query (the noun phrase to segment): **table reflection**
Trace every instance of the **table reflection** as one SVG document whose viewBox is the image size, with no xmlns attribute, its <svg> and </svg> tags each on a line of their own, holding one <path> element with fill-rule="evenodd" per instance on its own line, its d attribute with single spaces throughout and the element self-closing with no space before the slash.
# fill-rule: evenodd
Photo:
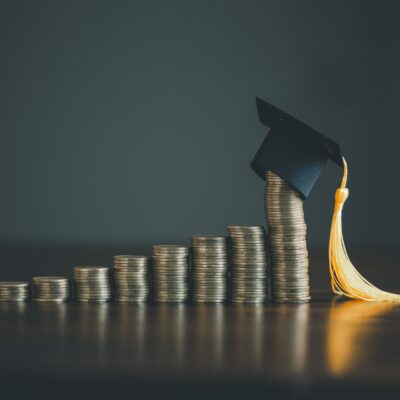
<svg viewBox="0 0 400 400">
<path fill-rule="evenodd" d="M 285 375 L 292 375 L 299 378 L 305 374 L 307 359 L 309 336 L 309 332 L 308 328 L 309 322 L 310 304 L 288 305 L 283 304 L 278 306 L 276 317 L 276 328 L 275 337 L 276 341 L 275 352 L 275 362 L 278 369 L 278 373 Z"/>
<path fill-rule="evenodd" d="M 367 367 L 363 362 L 367 360 L 374 349 L 374 335 L 376 328 L 380 326 L 379 321 L 384 315 L 392 310 L 395 305 L 387 302 L 368 302 L 353 300 L 341 301 L 333 300 L 331 305 L 327 327 L 327 354 L 328 366 L 331 373 L 337 376 L 345 375 L 352 370 L 356 371 L 357 367 L 362 368 Z"/>
<path fill-rule="evenodd" d="M 25 323 L 29 321 L 31 340 L 24 343 L 24 358 L 28 366 L 30 362 L 42 367 L 68 369 L 79 374 L 93 373 L 99 370 L 115 374 L 125 373 L 174 374 L 236 374 L 263 377 L 267 375 L 302 377 L 306 374 L 309 336 L 310 305 L 268 305 L 186 304 L 78 303 L 56 304 L 50 303 L 10 305 L 0 303 L 0 313 L 7 326 L 23 336 L 27 334 Z M 19 336 L 11 334 L 2 343 L 16 344 Z M 7 312 L 14 316 L 7 321 Z"/>
</svg>

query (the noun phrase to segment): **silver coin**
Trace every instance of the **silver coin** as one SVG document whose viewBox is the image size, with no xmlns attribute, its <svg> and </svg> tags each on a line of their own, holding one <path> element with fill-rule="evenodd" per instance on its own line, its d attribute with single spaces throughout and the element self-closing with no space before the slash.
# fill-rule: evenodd
<svg viewBox="0 0 400 400">
<path fill-rule="evenodd" d="M 34 284 L 34 287 L 37 289 L 53 291 L 62 291 L 69 290 L 71 286 L 70 284 L 63 286 L 42 284 L 38 283 L 40 284 Z"/>
<path fill-rule="evenodd" d="M 224 265 L 222 264 L 218 266 L 212 265 L 207 265 L 209 266 L 204 265 L 200 265 L 194 264 L 192 268 L 193 273 L 194 272 L 205 273 L 223 273 L 227 271 L 228 269 L 228 265 Z"/>
<path fill-rule="evenodd" d="M 273 278 L 276 285 L 288 283 L 289 284 L 294 284 L 296 283 L 300 284 L 309 285 L 309 278 L 307 277 L 297 277 L 299 276 L 293 277 L 289 276 L 284 278 L 274 276 Z"/>
<path fill-rule="evenodd" d="M 135 266 L 127 265 L 129 266 L 124 265 L 114 264 L 114 271 L 122 272 L 126 271 L 127 272 L 143 272 L 143 273 L 149 270 L 149 269 L 148 265 L 140 266 Z"/>
<path fill-rule="evenodd" d="M 194 281 L 192 287 L 195 288 L 203 288 L 216 289 L 214 288 L 220 289 L 228 287 L 228 285 L 226 281 L 206 281 L 202 280 L 204 281 Z"/>
<path fill-rule="evenodd" d="M 192 281 L 197 281 L 201 280 L 210 281 L 227 281 L 228 279 L 228 275 L 227 273 L 213 274 L 208 274 L 192 273 L 191 276 Z"/>
<path fill-rule="evenodd" d="M 308 263 L 292 262 L 288 262 L 284 263 L 281 263 L 278 265 L 274 262 L 271 271 L 272 275 L 277 274 L 281 274 L 296 273 L 301 274 L 308 273 L 309 268 L 308 267 Z"/>
<path fill-rule="evenodd" d="M 193 270 L 192 268 L 191 276 L 194 277 L 215 277 L 219 278 L 226 277 L 228 273 L 228 272 L 227 268 L 218 270 L 219 269 L 200 269 L 194 268 Z"/>
<path fill-rule="evenodd" d="M 153 274 L 152 279 L 155 280 L 166 280 L 170 281 L 177 280 L 184 280 L 188 279 L 189 275 L 189 272 L 187 271 L 180 273 L 171 272 L 171 273 L 162 273 Z"/>
<path fill-rule="evenodd" d="M 292 294 L 302 294 L 306 293 L 308 296 L 310 292 L 310 289 L 308 285 L 302 285 L 297 287 L 295 286 L 283 286 L 273 285 L 273 292 L 275 295 L 282 294 L 287 294 L 285 295 Z"/>
<path fill-rule="evenodd" d="M 41 283 L 53 283 L 51 284 L 58 283 L 69 283 L 69 279 L 65 277 L 53 276 L 36 276 L 38 277 L 33 277 L 32 279 L 36 284 L 36 282 Z"/>
<path fill-rule="evenodd" d="M 183 264 L 155 264 L 153 267 L 152 272 L 155 273 L 158 271 L 170 271 L 168 270 L 177 271 L 184 271 L 189 269 L 189 264 L 187 263 Z"/>
<path fill-rule="evenodd" d="M 148 256 L 140 255 L 116 255 L 113 257 L 114 261 L 121 261 L 125 262 L 126 261 L 143 262 L 146 262 L 150 259 L 149 258 Z"/>
<path fill-rule="evenodd" d="M 30 283 L 29 282 L 13 281 L 0 281 L 0 288 L 6 287 L 7 288 L 26 288 L 30 287 Z"/>
<path fill-rule="evenodd" d="M 70 299 L 62 298 L 44 298 L 34 297 L 32 300 L 36 302 L 47 302 L 62 303 L 67 301 Z"/>
<path fill-rule="evenodd" d="M 211 254 L 209 255 L 225 256 L 227 252 L 227 248 L 226 246 L 222 247 L 212 247 L 206 246 L 208 247 L 192 247 L 192 253 L 199 256 L 206 255 Z"/>
<path fill-rule="evenodd" d="M 236 303 L 248 303 L 253 304 L 251 303 L 257 304 L 266 302 L 265 301 L 265 297 L 257 298 L 236 297 L 235 297 L 231 297 L 231 302 Z"/>
<path fill-rule="evenodd" d="M 199 270 L 193 269 L 191 273 L 191 277 L 193 278 L 216 279 L 225 279 L 228 275 L 228 271 L 226 270 L 220 270 L 222 271 L 214 270 Z"/>
<path fill-rule="evenodd" d="M 228 290 L 207 290 L 197 289 L 192 291 L 192 297 L 205 298 L 203 297 L 212 298 L 227 298 L 228 294 Z"/>
<path fill-rule="evenodd" d="M 153 261 L 153 267 L 157 266 L 161 266 L 165 265 L 169 266 L 172 265 L 176 265 L 176 266 L 188 264 L 189 260 L 190 259 L 186 256 L 182 258 L 154 258 Z"/>
<path fill-rule="evenodd" d="M 233 231 L 240 231 L 240 232 L 244 231 L 257 232 L 262 232 L 264 231 L 264 227 L 260 225 L 228 225 L 226 226 L 228 230 L 228 231 L 232 232 Z"/>
<path fill-rule="evenodd" d="M 173 292 L 160 291 L 154 293 L 154 298 L 156 301 L 161 300 L 179 300 L 183 301 L 189 298 L 188 293 L 189 292 L 179 292 L 175 293 Z"/>
<path fill-rule="evenodd" d="M 99 299 L 93 298 L 75 298 L 75 301 L 80 302 L 86 302 L 101 303 L 108 302 L 112 299 L 110 298 L 103 298 Z"/>
<path fill-rule="evenodd" d="M 268 259 L 265 255 L 264 257 L 235 257 L 232 259 L 232 263 L 236 266 L 246 266 L 255 265 L 253 266 L 260 265 L 258 266 L 266 265 L 268 261 Z"/>
<path fill-rule="evenodd" d="M 114 272 L 114 278 L 133 279 L 148 279 L 146 278 L 150 275 L 149 274 L 148 272 L 144 273 L 140 272 L 141 273 L 135 272 Z"/>
<path fill-rule="evenodd" d="M 137 286 L 130 285 L 132 286 L 121 286 L 119 285 L 115 287 L 115 289 L 116 293 L 120 293 L 124 291 L 135 292 L 144 291 L 148 291 L 150 290 L 150 286 L 136 285 Z"/>
<path fill-rule="evenodd" d="M 165 290 L 174 289 L 174 290 L 187 289 L 188 287 L 188 282 L 165 282 L 155 281 L 154 283 L 154 287 L 156 290 L 161 289 L 167 289 Z"/>
<path fill-rule="evenodd" d="M 227 237 L 226 236 L 222 236 L 202 235 L 193 235 L 191 239 L 192 239 L 192 242 L 207 243 L 216 243 L 214 242 L 221 243 L 226 243 L 227 239 Z"/>
<path fill-rule="evenodd" d="M 143 302 L 147 302 L 149 298 L 147 297 L 129 298 L 121 297 L 117 297 L 119 298 L 115 298 L 115 301 L 125 303 L 123 302 L 139 303 Z"/>
<path fill-rule="evenodd" d="M 178 271 L 176 272 L 187 271 L 189 268 L 189 264 L 187 263 L 183 264 L 173 264 L 167 265 L 169 264 L 161 265 L 154 265 L 152 271 L 154 273 L 166 271 Z"/>
<path fill-rule="evenodd" d="M 10 297 L 6 298 L 0 298 L 0 302 L 26 302 L 30 300 L 30 298 L 28 297 L 19 297 L 21 298 L 13 297 Z"/>
<path fill-rule="evenodd" d="M 147 276 L 145 277 L 137 277 L 133 278 L 125 277 L 114 277 L 114 283 L 119 284 L 129 283 L 130 284 L 139 284 L 141 285 L 146 284 L 150 281 L 149 280 Z"/>
<path fill-rule="evenodd" d="M 310 302 L 311 298 L 312 297 L 307 297 L 309 298 L 299 299 L 292 299 L 286 298 L 278 299 L 274 299 L 274 302 L 279 303 L 286 303 L 301 304 Z"/>
<path fill-rule="evenodd" d="M 81 273 L 105 273 L 109 272 L 110 268 L 109 267 L 101 266 L 76 266 L 78 267 L 74 267 L 74 272 Z"/>
</svg>

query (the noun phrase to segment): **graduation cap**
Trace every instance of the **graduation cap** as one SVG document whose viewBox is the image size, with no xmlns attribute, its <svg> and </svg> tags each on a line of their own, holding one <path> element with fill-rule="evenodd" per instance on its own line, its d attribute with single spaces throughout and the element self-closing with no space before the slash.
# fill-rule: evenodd
<svg viewBox="0 0 400 400">
<path fill-rule="evenodd" d="M 256 154 L 251 164 L 255 172 L 264 180 L 267 169 L 276 174 L 289 184 L 305 198 L 307 198 L 313 186 L 320 175 L 328 159 L 342 167 L 343 159 L 339 145 L 321 133 L 283 111 L 261 99 L 256 97 L 258 115 L 261 123 L 270 127 L 270 131 Z"/>
<path fill-rule="evenodd" d="M 342 231 L 342 210 L 349 193 L 346 187 L 348 172 L 347 164 L 341 153 L 340 145 L 308 125 L 276 107 L 257 97 L 256 101 L 259 119 L 265 125 L 271 129 L 251 162 L 252 169 L 264 180 L 267 171 L 271 171 L 285 181 L 306 200 L 313 186 L 329 159 L 344 169 L 343 177 L 340 187 L 336 190 L 334 210 L 331 227 L 329 246 L 329 259 L 332 291 L 337 294 L 368 301 L 383 301 L 400 302 L 400 295 L 387 292 L 379 289 L 364 278 L 357 270 L 351 262 L 347 253 Z"/>
</svg>

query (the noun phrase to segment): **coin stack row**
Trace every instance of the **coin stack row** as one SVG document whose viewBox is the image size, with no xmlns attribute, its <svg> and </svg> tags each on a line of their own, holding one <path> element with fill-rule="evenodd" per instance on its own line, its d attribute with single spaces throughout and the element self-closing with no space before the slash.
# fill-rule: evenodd
<svg viewBox="0 0 400 400">
<path fill-rule="evenodd" d="M 220 236 L 192 236 L 192 243 L 193 260 L 192 269 L 192 299 L 196 302 L 222 302 L 226 300 L 228 288 L 227 281 L 228 262 L 227 253 L 227 242 L 226 237 Z"/>
<path fill-rule="evenodd" d="M 41 276 L 33 278 L 34 300 L 59 302 L 69 300 L 103 302 L 113 299 L 113 281 L 115 285 L 115 301 L 142 302 L 149 300 L 151 292 L 155 301 L 166 302 L 183 302 L 189 299 L 189 247 L 178 245 L 153 245 L 152 286 L 150 289 L 149 258 L 145 256 L 119 255 L 114 257 L 113 277 L 110 268 L 103 266 L 74 266 L 72 283 L 67 277 Z M 265 232 L 263 227 L 253 226 L 229 225 L 228 229 L 232 248 L 232 273 L 231 297 L 234 302 L 262 302 L 266 299 L 267 258 L 265 244 Z M 192 236 L 193 270 L 191 275 L 193 287 L 192 299 L 196 302 L 224 302 L 228 296 L 228 288 L 229 255 L 227 238 L 223 236 Z M 26 282 L 0 282 L 0 301 L 24 301 L 29 299 L 31 285 Z"/>
<path fill-rule="evenodd" d="M 266 174 L 265 199 L 265 210 L 269 232 L 272 261 L 271 272 L 273 296 L 275 302 L 299 303 L 308 302 L 310 298 L 309 276 L 308 269 L 308 255 L 306 239 L 306 232 L 307 228 L 304 219 L 303 200 L 300 195 L 289 186 L 283 179 L 268 170 Z"/>
<path fill-rule="evenodd" d="M 31 288 L 29 282 L 6 281 L 2 281 L 0 284 L 0 301 L 18 302 L 29 301 L 31 294 Z"/>
<path fill-rule="evenodd" d="M 149 258 L 145 256 L 127 255 L 118 255 L 114 257 L 114 269 L 113 273 L 115 289 L 115 297 L 116 301 L 127 302 L 143 302 L 148 300 L 150 295 L 149 276 Z"/>
<path fill-rule="evenodd" d="M 39 276 L 37 277 L 33 277 L 34 299 L 35 301 L 44 302 L 62 302 L 67 301 L 71 299 L 71 285 L 69 279 L 65 277 L 49 276 Z"/>
<path fill-rule="evenodd" d="M 267 265 L 266 236 L 264 227 L 260 226 L 227 225 L 227 227 L 232 246 L 231 293 L 231 299 L 233 302 L 254 303 L 259 303 L 264 302 L 267 296 Z"/>
<path fill-rule="evenodd" d="M 112 289 L 110 277 L 110 268 L 101 266 L 84 266 L 80 267 L 74 267 L 75 300 L 80 301 L 86 301 L 103 302 L 111 300 L 112 296 Z"/>
<path fill-rule="evenodd" d="M 153 274 L 154 300 L 162 302 L 182 302 L 188 299 L 189 293 L 189 286 L 188 282 L 189 276 L 189 268 L 188 247 L 177 245 L 153 245 Z"/>
</svg>

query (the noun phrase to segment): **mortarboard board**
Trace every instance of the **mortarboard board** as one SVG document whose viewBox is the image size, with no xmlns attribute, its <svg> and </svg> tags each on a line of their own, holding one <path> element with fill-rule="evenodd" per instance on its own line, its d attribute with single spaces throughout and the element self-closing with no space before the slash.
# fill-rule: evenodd
<svg viewBox="0 0 400 400">
<path fill-rule="evenodd" d="M 256 97 L 258 115 L 261 123 L 271 128 L 269 132 L 254 158 L 251 165 L 255 172 L 264 180 L 266 170 L 271 171 L 283 179 L 288 183 L 305 198 L 307 198 L 313 186 L 320 175 L 328 159 L 343 167 L 341 151 L 338 144 L 321 133 L 283 111 L 261 99 Z"/>
<path fill-rule="evenodd" d="M 344 169 L 344 173 L 340 188 L 336 189 L 334 211 L 331 226 L 329 245 L 329 263 L 331 279 L 331 285 L 334 293 L 356 299 L 368 301 L 383 301 L 400 302 L 400 295 L 387 292 L 379 289 L 363 277 L 354 266 L 348 256 L 342 232 L 342 210 L 349 193 L 346 187 L 348 171 L 347 164 L 341 153 L 339 145 L 313 128 L 274 106 L 259 98 L 256 99 L 258 114 L 261 123 L 269 127 L 270 131 L 252 161 L 251 166 L 260 177 L 265 180 L 266 171 L 271 171 L 285 181 L 306 200 L 313 186 L 320 175 L 328 159 L 329 159 Z"/>
</svg>

